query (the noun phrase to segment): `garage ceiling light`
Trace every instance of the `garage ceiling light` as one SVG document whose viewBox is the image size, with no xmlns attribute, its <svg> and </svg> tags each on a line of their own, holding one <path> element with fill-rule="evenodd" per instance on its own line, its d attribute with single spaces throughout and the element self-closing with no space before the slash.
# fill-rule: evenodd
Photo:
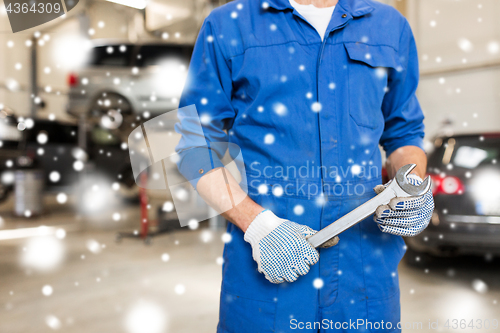
<svg viewBox="0 0 500 333">
<path fill-rule="evenodd" d="M 146 0 L 107 0 L 107 1 L 130 7 L 138 9 L 144 9 L 146 6 Z"/>
</svg>

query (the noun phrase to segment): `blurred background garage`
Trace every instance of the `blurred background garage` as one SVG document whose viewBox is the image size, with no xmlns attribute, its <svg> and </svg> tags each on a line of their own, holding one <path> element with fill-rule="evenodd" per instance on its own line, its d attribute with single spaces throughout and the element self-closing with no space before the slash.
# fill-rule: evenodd
<svg viewBox="0 0 500 333">
<path fill-rule="evenodd" d="M 38 27 L 12 34 L 4 4 L 0 9 L 0 332 L 119 332 L 142 333 L 171 332 L 214 332 L 217 322 L 223 245 L 230 240 L 224 232 L 224 221 L 218 218 L 180 228 L 169 191 L 139 190 L 133 178 L 127 146 L 128 132 L 148 118 L 176 108 L 196 35 L 206 14 L 226 1 L 181 0 L 80 0 L 69 13 Z M 417 41 L 421 77 L 418 96 L 426 116 L 426 149 L 429 155 L 428 173 L 433 177 L 436 208 L 430 227 L 418 237 L 407 240 L 408 249 L 400 268 L 403 323 L 409 323 L 404 331 L 420 331 L 418 323 L 439 322 L 440 331 L 468 331 L 467 326 L 452 327 L 451 319 L 469 324 L 471 320 L 486 320 L 482 332 L 497 331 L 500 314 L 500 174 L 498 163 L 500 150 L 500 2 L 495 0 L 386 0 L 408 18 Z"/>
</svg>

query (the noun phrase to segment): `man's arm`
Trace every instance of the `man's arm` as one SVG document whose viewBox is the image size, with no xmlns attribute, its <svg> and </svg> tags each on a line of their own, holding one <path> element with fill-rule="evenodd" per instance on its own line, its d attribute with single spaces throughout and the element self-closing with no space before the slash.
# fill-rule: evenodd
<svg viewBox="0 0 500 333">
<path fill-rule="evenodd" d="M 229 171 L 224 168 L 218 168 L 210 171 L 199 180 L 197 186 L 197 191 L 206 202 L 214 209 L 220 213 L 225 218 L 240 228 L 245 233 L 250 224 L 258 214 L 262 212 L 264 208 L 253 201 L 241 188 Z"/>
<path fill-rule="evenodd" d="M 222 167 L 213 170 L 202 177 L 197 184 L 197 191 L 211 207 L 215 209 L 244 232 L 244 240 L 252 246 L 252 255 L 257 264 L 258 271 L 264 274 L 267 280 L 273 283 L 293 282 L 301 275 L 306 275 L 312 265 L 316 264 L 319 259 L 319 252 L 307 241 L 307 237 L 313 236 L 316 232 L 307 226 L 298 224 L 278 217 L 270 211 L 266 210 L 249 198 L 226 168 Z"/>
<path fill-rule="evenodd" d="M 387 158 L 386 165 L 387 172 L 390 179 L 394 177 L 397 171 L 403 166 L 409 164 L 415 164 L 418 166 L 411 172 L 417 175 L 422 179 L 425 177 L 427 164 L 427 159 L 426 155 L 423 150 L 419 147 L 415 146 L 404 146 L 397 149 Z"/>
<path fill-rule="evenodd" d="M 387 154 L 387 166 L 388 175 L 392 178 L 401 166 L 411 163 L 417 164 L 417 168 L 413 172 L 423 178 L 426 168 L 426 158 L 423 149 L 424 126 L 423 122 L 424 116 L 415 94 L 417 89 L 419 76 L 417 51 L 415 41 L 408 22 L 404 19 L 399 48 L 399 59 L 402 67 L 388 70 L 388 90 L 384 97 L 382 108 L 385 121 L 385 127 L 380 142 Z"/>
<path fill-rule="evenodd" d="M 421 184 L 426 172 L 427 160 L 423 147 L 424 127 L 423 121 L 424 116 L 415 94 L 417 89 L 419 76 L 417 51 L 415 41 L 408 22 L 404 19 L 398 51 L 401 67 L 389 70 L 388 85 L 388 91 L 384 97 L 382 108 L 385 120 L 385 127 L 380 142 L 388 156 L 386 165 L 389 177 L 393 178 L 399 168 L 407 164 L 416 164 L 417 166 L 407 178 L 410 183 L 414 185 Z M 434 207 L 432 193 L 428 192 L 422 196 L 405 198 L 393 198 L 388 205 L 383 205 L 377 208 L 374 218 L 382 232 L 403 236 L 414 236 L 423 231 L 429 223 Z M 375 186 L 375 190 L 378 194 L 385 189 L 386 185 Z"/>
</svg>

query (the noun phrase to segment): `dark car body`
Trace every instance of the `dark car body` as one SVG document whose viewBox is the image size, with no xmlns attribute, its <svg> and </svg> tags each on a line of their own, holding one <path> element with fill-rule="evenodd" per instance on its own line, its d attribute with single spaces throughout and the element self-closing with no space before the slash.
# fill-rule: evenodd
<svg viewBox="0 0 500 333">
<path fill-rule="evenodd" d="M 433 178 L 433 191 L 435 203 L 435 210 L 430 224 L 422 233 L 415 237 L 406 239 L 409 248 L 414 251 L 436 255 L 465 254 L 500 254 L 500 166 L 498 162 L 500 158 L 500 133 L 473 134 L 437 138 L 435 142 L 435 149 L 428 157 L 428 174 Z"/>
<path fill-rule="evenodd" d="M 135 186 L 127 147 L 122 145 L 121 141 L 109 131 L 96 127 L 86 133 L 85 170 L 76 170 L 73 163 L 82 158 L 82 150 L 78 144 L 78 126 L 70 123 L 46 120 L 34 120 L 32 127 L 19 131 L 22 135 L 11 140 L 3 140 L 0 149 L 0 175 L 5 175 L 21 168 L 35 168 L 43 170 L 45 181 L 45 191 L 51 192 L 64 191 L 69 192 L 76 189 L 75 185 L 83 172 L 95 174 L 112 182 L 120 182 L 126 189 Z M 7 192 L 2 199 L 13 189 L 13 184 L 3 183 L 3 190 Z M 59 176 L 57 181 L 50 180 L 51 172 L 57 172 Z M 17 122 L 3 122 L 17 131 Z M 45 135 L 47 139 L 45 143 L 39 140 L 39 135 Z"/>
<path fill-rule="evenodd" d="M 9 172 L 9 169 L 13 169 L 17 167 L 17 161 L 31 162 L 27 159 L 22 159 L 23 154 L 18 148 L 22 140 L 22 133 L 17 128 L 17 120 L 10 114 L 10 110 L 1 109 L 0 112 L 0 202 L 6 199 L 6 198 L 13 188 L 14 177 L 12 172 Z"/>
</svg>

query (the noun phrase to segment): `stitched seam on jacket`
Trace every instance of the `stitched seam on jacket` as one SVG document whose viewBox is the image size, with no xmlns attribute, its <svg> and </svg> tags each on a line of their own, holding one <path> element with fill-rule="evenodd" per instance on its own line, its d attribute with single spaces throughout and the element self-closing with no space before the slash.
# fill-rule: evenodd
<svg viewBox="0 0 500 333">
<path fill-rule="evenodd" d="M 394 51 L 398 52 L 398 51 L 394 46 L 386 44 L 376 44 L 364 43 L 352 41 L 345 41 L 341 43 L 348 44 L 356 44 L 360 45 L 377 46 L 383 46 L 392 48 Z"/>
</svg>

